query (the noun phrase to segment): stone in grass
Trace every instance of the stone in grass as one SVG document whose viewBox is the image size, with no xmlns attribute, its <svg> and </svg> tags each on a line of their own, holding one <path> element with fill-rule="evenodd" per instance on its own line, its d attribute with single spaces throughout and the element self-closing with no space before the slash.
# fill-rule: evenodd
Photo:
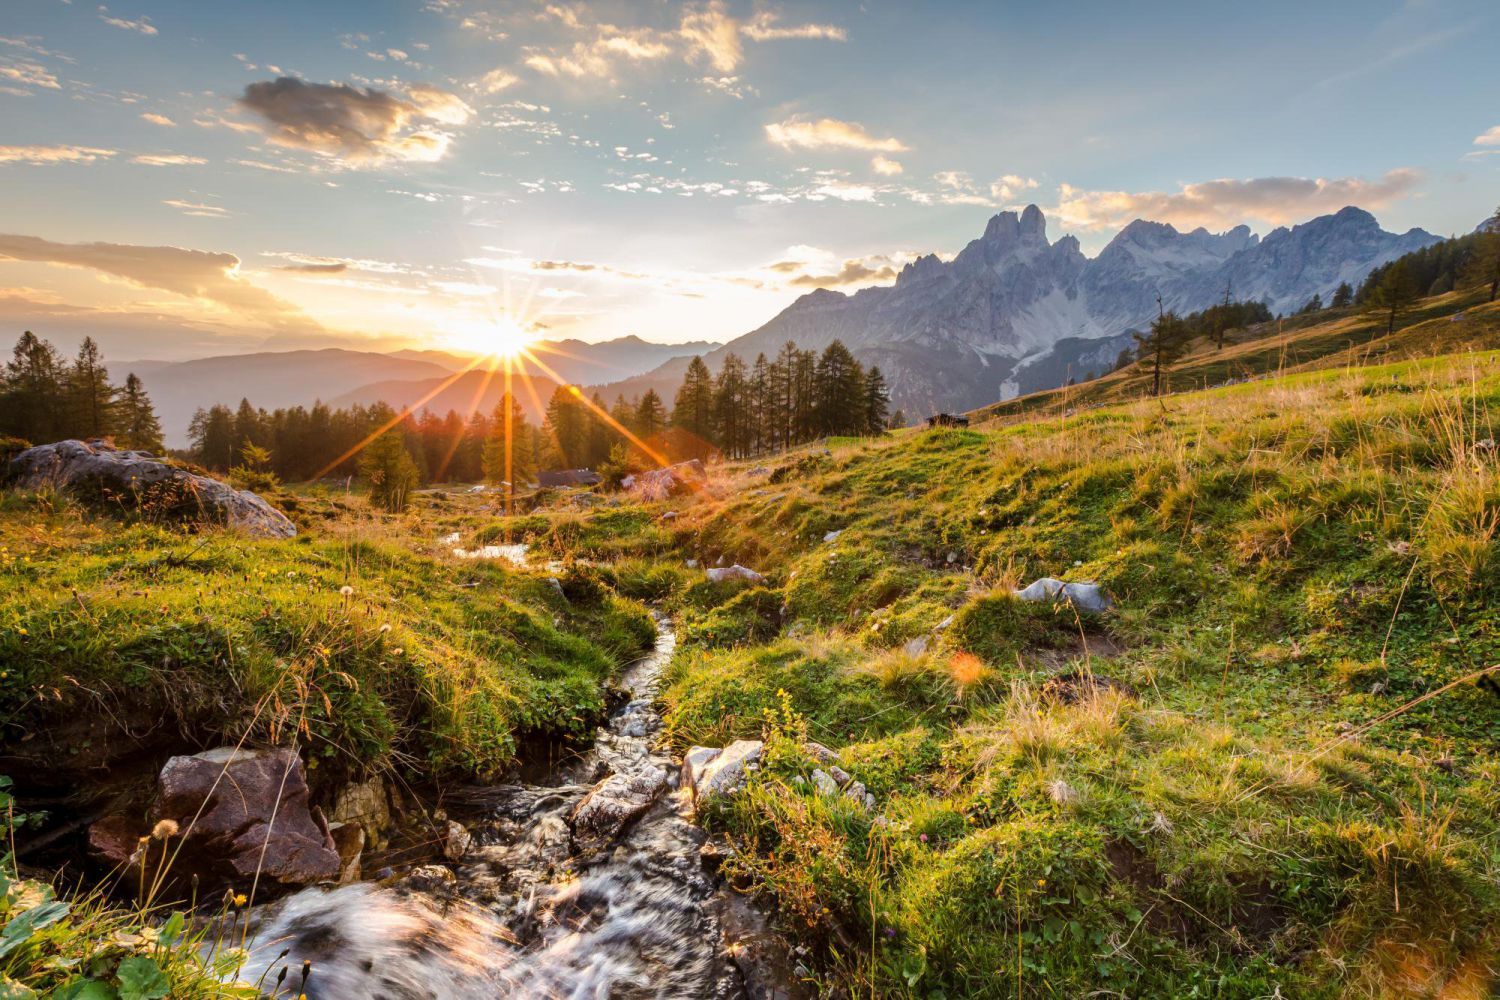
<svg viewBox="0 0 1500 1000">
<path fill-rule="evenodd" d="M 754 583 L 763 582 L 765 578 L 762 574 L 737 564 L 727 567 L 718 567 L 706 569 L 707 578 L 713 583 L 739 579 Z"/>
<path fill-rule="evenodd" d="M 758 740 L 740 740 L 732 743 L 704 762 L 695 770 L 690 770 L 687 783 L 697 801 L 701 802 L 718 795 L 730 794 L 742 787 L 749 771 L 757 764 L 763 752 L 764 744 Z"/>
<path fill-rule="evenodd" d="M 1097 613 L 1109 610 L 1114 604 L 1096 583 L 1072 583 L 1044 576 L 1023 589 L 1014 591 L 1015 596 L 1022 601 L 1037 602 L 1050 600 L 1069 603 L 1079 611 Z"/>
<path fill-rule="evenodd" d="M 297 533 L 292 521 L 254 493 L 237 490 L 222 481 L 184 469 L 144 451 L 120 450 L 98 439 L 88 441 L 70 440 L 33 447 L 16 455 L 0 473 L 0 479 L 15 488 L 34 489 L 49 486 L 103 506 L 129 507 L 169 519 L 223 524 L 258 538 L 291 538 Z"/>
</svg>

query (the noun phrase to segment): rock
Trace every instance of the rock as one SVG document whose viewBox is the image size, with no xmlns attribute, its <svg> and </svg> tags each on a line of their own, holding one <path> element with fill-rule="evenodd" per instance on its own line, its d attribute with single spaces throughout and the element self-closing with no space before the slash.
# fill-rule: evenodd
<svg viewBox="0 0 1500 1000">
<path fill-rule="evenodd" d="M 699 567 L 699 560 L 692 558 L 685 560 L 685 567 L 691 569 L 695 569 Z"/>
<path fill-rule="evenodd" d="M 361 866 L 362 854 L 366 841 L 365 829 L 357 823 L 347 822 L 329 823 L 329 830 L 340 860 L 338 879 L 340 885 L 358 881 L 362 878 Z"/>
<path fill-rule="evenodd" d="M 828 767 L 828 775 L 841 787 L 848 784 L 852 777 L 845 771 L 835 764 Z"/>
<path fill-rule="evenodd" d="M 367 841 L 373 843 L 379 840 L 391 824 L 392 820 L 388 797 L 383 780 L 377 774 L 363 782 L 347 785 L 337 795 L 328 815 L 330 829 L 335 824 L 356 824 L 363 829 Z"/>
<path fill-rule="evenodd" d="M 1109 610 L 1114 604 L 1096 583 L 1071 583 L 1044 576 L 1021 590 L 1014 591 L 1015 596 L 1021 600 L 1031 602 L 1051 600 L 1069 603 L 1079 611 L 1097 613 Z"/>
<path fill-rule="evenodd" d="M 700 802 L 717 795 L 728 795 L 742 787 L 748 771 L 761 757 L 763 750 L 763 742 L 758 740 L 738 740 L 725 748 L 703 767 L 700 774 L 694 781 L 695 799 Z"/>
<path fill-rule="evenodd" d="M 468 852 L 472 844 L 472 837 L 468 830 L 461 824 L 452 820 L 447 820 L 443 841 L 443 856 L 450 861 L 457 861 L 462 859 Z"/>
<path fill-rule="evenodd" d="M 825 764 L 832 763 L 838 759 L 838 754 L 823 744 L 810 740 L 803 744 L 803 748 L 811 758 L 820 763 Z"/>
<path fill-rule="evenodd" d="M 843 796 L 863 808 L 873 808 L 874 798 L 867 791 L 864 785 L 858 781 L 852 781 L 844 788 Z"/>
<path fill-rule="evenodd" d="M 568 600 L 564 588 L 560 579 L 556 577 L 547 577 L 545 580 L 546 585 L 560 598 L 566 603 Z"/>
<path fill-rule="evenodd" d="M 675 520 L 680 516 L 678 511 L 671 510 L 663 513 L 659 519 L 663 521 L 668 521 Z"/>
<path fill-rule="evenodd" d="M 813 784 L 819 795 L 832 796 L 839 794 L 839 783 L 830 775 L 821 769 L 815 769 L 811 776 Z"/>
<path fill-rule="evenodd" d="M 122 814 L 109 815 L 92 823 L 87 831 L 87 848 L 90 855 L 109 868 L 125 869 L 138 862 L 141 845 L 139 824 Z"/>
<path fill-rule="evenodd" d="M 286 885 L 302 885 L 338 877 L 341 869 L 341 859 L 325 823 L 309 806 L 309 794 L 298 755 L 289 749 L 256 750 L 221 748 L 194 755 L 170 758 L 162 770 L 150 816 L 153 823 L 167 818 L 176 822 L 182 837 L 172 872 L 179 879 L 195 874 L 210 882 L 246 883 L 259 872 L 262 886 L 269 880 Z"/>
<path fill-rule="evenodd" d="M 906 656 L 913 658 L 919 657 L 927 652 L 928 646 L 928 638 L 925 636 L 918 636 L 909 640 L 904 644 L 903 649 Z"/>
<path fill-rule="evenodd" d="M 680 785 L 692 794 L 696 794 L 696 789 L 708 764 L 722 753 L 722 749 L 697 746 L 692 746 L 684 756 L 681 771 Z"/>
<path fill-rule="evenodd" d="M 825 533 L 823 537 L 823 542 L 828 543 L 836 542 L 842 533 L 842 530 L 833 530 Z"/>
<path fill-rule="evenodd" d="M 49 486 L 101 505 L 122 505 L 165 518 L 223 524 L 258 538 L 291 538 L 297 533 L 291 521 L 254 493 L 237 490 L 222 481 L 188 471 L 143 451 L 121 451 L 102 441 L 68 440 L 31 448 L 11 458 L 4 478 L 10 486 L 29 490 Z"/>
<path fill-rule="evenodd" d="M 759 583 L 765 580 L 763 575 L 737 564 L 727 567 L 718 567 L 706 569 L 707 578 L 712 582 L 721 582 L 729 580 L 740 579 L 753 583 Z"/>
<path fill-rule="evenodd" d="M 956 613 L 953 613 L 948 616 L 936 626 L 935 625 L 934 631 L 943 631 L 950 627 L 956 619 Z"/>
<path fill-rule="evenodd" d="M 631 774 L 615 773 L 600 781 L 578 804 L 570 817 L 575 841 L 583 852 L 596 851 L 612 843 L 621 830 L 646 812 L 666 788 L 668 782 L 666 769 L 650 766 Z"/>
<path fill-rule="evenodd" d="M 707 478 L 703 464 L 696 458 L 687 461 L 633 475 L 627 475 L 621 481 L 622 488 L 638 494 L 645 499 L 660 499 L 689 492 L 698 488 Z"/>
</svg>

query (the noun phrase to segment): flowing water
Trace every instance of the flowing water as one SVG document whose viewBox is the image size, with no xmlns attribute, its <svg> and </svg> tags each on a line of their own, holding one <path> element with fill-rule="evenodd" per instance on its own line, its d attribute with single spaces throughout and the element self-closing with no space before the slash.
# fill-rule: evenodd
<svg viewBox="0 0 1500 1000">
<path fill-rule="evenodd" d="M 305 991 L 310 1000 L 502 997 L 747 1000 L 798 996 L 784 950 L 756 912 L 704 865 L 705 834 L 693 823 L 670 756 L 656 745 L 661 723 L 654 706 L 659 678 L 676 645 L 668 622 L 661 620 L 656 648 L 623 677 L 630 701 L 613 714 L 590 751 L 540 784 L 511 784 L 471 790 L 466 797 L 480 819 L 472 828 L 475 844 L 453 872 L 429 865 L 392 884 L 361 883 L 332 889 L 306 889 L 251 915 L 248 970 L 263 977 L 267 994 L 285 968 L 284 995 L 297 995 L 304 961 L 312 963 Z"/>
</svg>

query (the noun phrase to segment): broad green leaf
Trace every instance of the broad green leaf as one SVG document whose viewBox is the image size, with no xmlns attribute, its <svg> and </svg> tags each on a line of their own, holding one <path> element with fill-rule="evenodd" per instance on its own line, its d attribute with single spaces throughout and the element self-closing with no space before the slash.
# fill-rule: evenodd
<svg viewBox="0 0 1500 1000">
<path fill-rule="evenodd" d="M 166 975 L 152 958 L 136 956 L 127 959 L 122 962 L 117 972 L 120 988 L 120 1000 L 159 1000 L 170 993 L 170 983 Z"/>
<path fill-rule="evenodd" d="M 64 987 L 55 995 L 57 1000 L 119 1000 L 119 995 L 111 985 L 97 980 L 83 980 Z"/>
<path fill-rule="evenodd" d="M 0 1000 L 33 1000 L 37 995 L 34 990 L 6 976 L 0 976 Z"/>
<path fill-rule="evenodd" d="M 65 916 L 69 908 L 67 903 L 59 901 L 50 901 L 30 908 L 12 917 L 0 933 L 0 958 L 3 958 L 27 942 L 35 931 L 51 924 Z"/>
</svg>

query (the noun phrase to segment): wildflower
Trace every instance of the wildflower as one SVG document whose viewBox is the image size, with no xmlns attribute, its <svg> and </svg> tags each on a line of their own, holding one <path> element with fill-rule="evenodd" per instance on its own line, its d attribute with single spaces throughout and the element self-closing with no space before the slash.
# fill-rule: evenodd
<svg viewBox="0 0 1500 1000">
<path fill-rule="evenodd" d="M 179 831 L 179 826 L 177 822 L 171 819 L 163 819 L 156 823 L 152 830 L 151 837 L 158 840 L 163 840 L 177 835 Z"/>
<path fill-rule="evenodd" d="M 234 895 L 233 902 L 236 907 L 242 907 L 246 905 L 247 901 L 247 896 L 242 893 Z"/>
<path fill-rule="evenodd" d="M 926 843 L 929 837 L 924 833 L 919 835 L 919 840 L 924 843 Z"/>
<path fill-rule="evenodd" d="M 385 623 L 380 626 L 379 631 L 382 635 L 388 633 L 392 630 L 392 626 L 388 623 Z"/>
<path fill-rule="evenodd" d="M 340 588 L 339 593 L 345 597 L 349 597 L 353 595 L 354 591 L 353 586 L 345 585 Z"/>
<path fill-rule="evenodd" d="M 1046 878 L 1039 878 L 1037 882 L 1038 887 L 1045 887 L 1046 883 Z"/>
</svg>

